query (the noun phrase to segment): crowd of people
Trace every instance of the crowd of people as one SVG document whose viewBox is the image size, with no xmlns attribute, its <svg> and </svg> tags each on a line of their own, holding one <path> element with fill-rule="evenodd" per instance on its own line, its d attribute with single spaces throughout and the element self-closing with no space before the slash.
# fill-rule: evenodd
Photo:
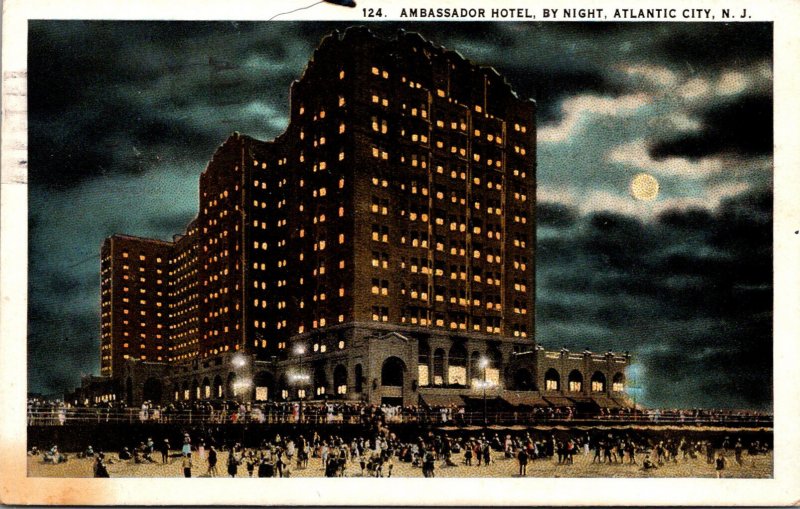
<svg viewBox="0 0 800 509">
<path fill-rule="evenodd" d="M 386 423 L 454 424 L 459 425 L 482 424 L 484 417 L 482 409 L 471 409 L 463 405 L 374 405 L 361 402 L 332 401 L 286 402 L 259 402 L 255 403 L 219 400 L 201 400 L 158 405 L 146 400 L 140 407 L 129 408 L 116 401 L 89 407 L 75 407 L 60 401 L 54 402 L 33 400 L 28 402 L 28 425 L 61 425 L 74 422 L 109 422 L 206 423 L 211 424 L 234 423 L 295 423 L 300 422 L 312 424 L 333 423 L 360 424 L 371 421 L 375 413 L 379 413 Z M 488 416 L 492 423 L 530 423 L 552 421 L 595 420 L 715 423 L 745 421 L 757 422 L 770 420 L 772 415 L 750 411 L 687 409 L 666 410 L 631 408 L 600 408 L 579 412 L 576 406 L 516 407 L 501 410 L 493 409 Z"/>
<path fill-rule="evenodd" d="M 499 461 L 513 460 L 518 467 L 517 475 L 526 476 L 529 463 L 546 462 L 556 468 L 568 468 L 575 463 L 575 456 L 583 456 L 583 462 L 608 466 L 628 464 L 645 471 L 666 468 L 679 462 L 702 461 L 713 466 L 720 478 L 731 460 L 739 467 L 744 466 L 744 453 L 752 457 L 770 452 L 769 444 L 753 440 L 745 444 L 741 437 L 726 437 L 714 444 L 709 440 L 692 440 L 684 436 L 643 437 L 633 433 L 582 432 L 550 433 L 526 431 L 506 434 L 481 432 L 452 434 L 430 431 L 413 439 L 403 440 L 377 419 L 365 435 L 348 437 L 332 435 L 325 437 L 314 431 L 286 436 L 278 434 L 254 447 L 245 447 L 239 442 L 218 440 L 211 431 L 195 434 L 185 433 L 179 447 L 173 447 L 166 437 L 159 442 L 152 439 L 122 447 L 115 456 L 96 450 L 90 445 L 76 456 L 94 461 L 94 476 L 109 477 L 107 465 L 117 463 L 178 465 L 184 477 L 203 476 L 291 477 L 294 471 L 316 468 L 326 477 L 360 476 L 391 477 L 396 463 L 401 462 L 420 471 L 424 477 L 435 477 L 438 468 L 485 468 Z M 34 448 L 28 453 L 33 456 L 41 455 L 44 462 L 56 464 L 69 460 L 55 445 L 43 453 Z M 223 472 L 217 463 L 225 456 Z"/>
</svg>

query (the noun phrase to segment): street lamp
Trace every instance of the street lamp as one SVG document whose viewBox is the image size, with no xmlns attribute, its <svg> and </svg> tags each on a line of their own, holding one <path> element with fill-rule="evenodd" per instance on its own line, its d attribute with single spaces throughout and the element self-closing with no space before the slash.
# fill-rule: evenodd
<svg viewBox="0 0 800 509">
<path fill-rule="evenodd" d="M 482 382 L 483 390 L 483 417 L 484 427 L 486 427 L 488 423 L 487 420 L 487 402 L 486 389 L 488 384 L 487 377 L 487 369 L 489 365 L 489 359 L 483 356 L 480 360 L 480 365 L 483 370 L 483 384 Z"/>
</svg>

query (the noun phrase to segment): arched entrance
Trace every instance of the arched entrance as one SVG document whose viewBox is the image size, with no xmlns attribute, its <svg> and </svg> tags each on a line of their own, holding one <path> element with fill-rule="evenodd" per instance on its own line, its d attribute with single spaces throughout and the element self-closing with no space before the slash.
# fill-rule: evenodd
<svg viewBox="0 0 800 509">
<path fill-rule="evenodd" d="M 402 387 L 406 368 L 405 363 L 398 357 L 393 356 L 386 359 L 383 364 L 381 372 L 381 386 L 398 387 Z"/>
<path fill-rule="evenodd" d="M 218 375 L 214 378 L 213 387 L 213 397 L 216 399 L 222 399 L 223 395 L 223 382 L 221 377 Z"/>
<path fill-rule="evenodd" d="M 212 391 L 210 379 L 207 377 L 205 377 L 202 383 L 202 395 L 203 399 L 210 399 L 212 396 Z"/>
<path fill-rule="evenodd" d="M 162 385 L 161 381 L 153 377 L 149 377 L 145 382 L 143 386 L 143 400 L 148 401 L 155 403 L 160 403 L 162 396 Z"/>
</svg>

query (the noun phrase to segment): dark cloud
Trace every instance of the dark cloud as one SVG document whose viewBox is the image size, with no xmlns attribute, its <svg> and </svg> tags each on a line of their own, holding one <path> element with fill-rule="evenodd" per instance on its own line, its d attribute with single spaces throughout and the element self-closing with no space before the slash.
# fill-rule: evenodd
<svg viewBox="0 0 800 509">
<path fill-rule="evenodd" d="M 773 102 L 771 96 L 757 95 L 759 96 L 748 95 L 732 101 L 710 107 L 701 113 L 702 131 L 671 140 L 658 141 L 650 148 L 651 155 L 657 159 L 673 156 L 686 157 L 695 159 L 715 154 L 730 153 L 747 156 L 767 155 L 773 152 Z"/>
<path fill-rule="evenodd" d="M 773 38 L 773 23 L 699 23 L 697 24 L 683 24 L 678 30 L 670 32 L 662 39 L 657 39 L 664 55 L 675 63 L 699 68 L 704 67 L 718 68 L 728 65 L 741 65 L 762 60 L 764 56 L 772 54 Z"/>
<path fill-rule="evenodd" d="M 590 344 L 595 351 L 604 347 L 637 351 L 637 361 L 647 366 L 647 401 L 676 406 L 699 404 L 726 406 L 768 406 L 771 398 L 772 322 L 771 192 L 757 190 L 726 201 L 717 212 L 669 210 L 651 223 L 618 214 L 598 213 L 576 222 L 559 222 L 562 233 L 538 241 L 537 336 L 550 347 L 565 345 L 576 350 Z M 552 204 L 539 204 L 539 211 L 553 209 Z"/>
<path fill-rule="evenodd" d="M 537 204 L 536 217 L 538 227 L 568 227 L 573 225 L 579 217 L 575 210 L 563 204 L 554 202 L 542 202 Z"/>
</svg>

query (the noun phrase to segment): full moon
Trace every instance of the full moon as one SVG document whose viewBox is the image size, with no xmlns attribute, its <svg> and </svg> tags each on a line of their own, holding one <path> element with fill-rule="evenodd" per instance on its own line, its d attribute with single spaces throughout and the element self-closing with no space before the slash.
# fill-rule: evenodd
<svg viewBox="0 0 800 509">
<path fill-rule="evenodd" d="M 657 179 L 651 175 L 646 173 L 639 173 L 630 181 L 630 192 L 635 199 L 642 201 L 652 201 L 658 196 L 659 190 L 659 184 Z"/>
</svg>

